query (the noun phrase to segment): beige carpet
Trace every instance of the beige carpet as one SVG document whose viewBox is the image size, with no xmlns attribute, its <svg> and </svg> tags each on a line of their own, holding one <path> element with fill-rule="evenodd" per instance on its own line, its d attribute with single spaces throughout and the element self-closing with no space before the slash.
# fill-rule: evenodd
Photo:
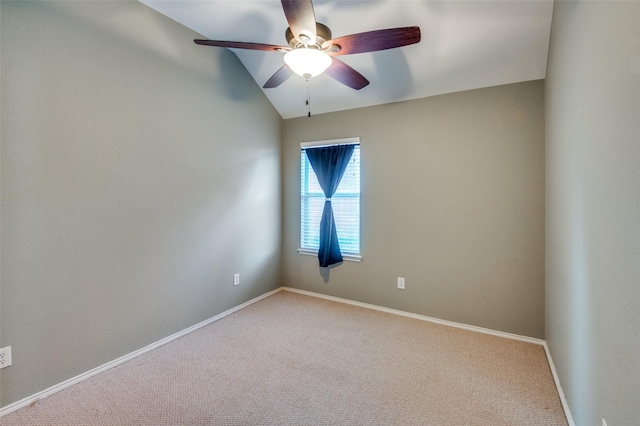
<svg viewBox="0 0 640 426">
<path fill-rule="evenodd" d="M 35 404 L 0 418 L 1 425 L 455 425 L 567 425 L 542 346 L 467 331 L 283 291 L 177 340 L 53 395 Z"/>
</svg>

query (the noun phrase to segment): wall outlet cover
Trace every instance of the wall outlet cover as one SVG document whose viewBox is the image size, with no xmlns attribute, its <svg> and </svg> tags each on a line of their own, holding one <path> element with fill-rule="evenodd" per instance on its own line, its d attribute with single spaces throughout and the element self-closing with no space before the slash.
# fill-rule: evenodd
<svg viewBox="0 0 640 426">
<path fill-rule="evenodd" d="M 10 346 L 0 349 L 0 369 L 7 367 L 11 365 L 12 365 L 11 350 L 11 346 Z"/>
</svg>

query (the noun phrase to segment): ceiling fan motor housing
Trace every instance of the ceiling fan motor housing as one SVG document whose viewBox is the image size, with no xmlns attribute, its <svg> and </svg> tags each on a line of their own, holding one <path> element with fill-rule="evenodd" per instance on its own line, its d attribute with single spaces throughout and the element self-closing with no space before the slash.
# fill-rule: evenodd
<svg viewBox="0 0 640 426">
<path fill-rule="evenodd" d="M 319 49 L 319 50 L 323 50 L 323 44 L 327 41 L 332 39 L 332 34 L 330 29 L 325 25 L 321 23 L 316 23 L 316 43 L 313 45 L 307 45 L 307 47 L 315 47 Z M 285 35 L 287 42 L 291 48 L 296 49 L 296 48 L 305 47 L 305 41 L 304 39 L 304 34 L 301 40 L 294 35 L 290 28 L 287 28 Z"/>
</svg>

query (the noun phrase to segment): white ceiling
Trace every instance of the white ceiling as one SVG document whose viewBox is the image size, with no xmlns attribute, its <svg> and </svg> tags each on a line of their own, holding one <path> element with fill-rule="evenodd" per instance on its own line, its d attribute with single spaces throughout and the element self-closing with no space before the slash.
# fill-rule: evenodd
<svg viewBox="0 0 640 426">
<path fill-rule="evenodd" d="M 380 29 L 418 25 L 423 37 L 420 43 L 391 50 L 341 56 L 341 60 L 356 69 L 371 82 L 368 86 L 358 91 L 347 87 L 323 74 L 310 80 L 312 114 L 316 114 L 426 97 L 435 95 L 545 78 L 553 4 L 553 0 L 379 0 L 314 0 L 315 19 L 331 28 L 334 37 Z M 279 0 L 139 0 L 144 4 L 210 39 L 286 45 L 285 34 L 287 22 Z M 307 92 L 305 80 L 295 75 L 276 88 L 262 90 L 284 119 L 307 115 L 306 98 Z M 283 65 L 283 54 L 278 52 L 233 50 L 260 87 Z M 203 55 L 218 47 L 200 46 Z"/>
</svg>

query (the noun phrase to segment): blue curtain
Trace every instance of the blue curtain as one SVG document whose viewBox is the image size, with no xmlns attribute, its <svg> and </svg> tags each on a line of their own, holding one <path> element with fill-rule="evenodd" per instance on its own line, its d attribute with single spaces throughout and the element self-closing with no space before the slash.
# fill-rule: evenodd
<svg viewBox="0 0 640 426">
<path fill-rule="evenodd" d="M 326 199 L 320 225 L 320 234 L 318 255 L 320 267 L 326 267 L 341 262 L 342 258 L 336 229 L 332 206 L 330 201 L 336 190 L 348 165 L 354 150 L 354 145 L 333 145 L 333 146 L 314 148 L 309 148 L 305 150 L 310 163 L 318 179 L 320 185 L 324 192 Z"/>
</svg>

